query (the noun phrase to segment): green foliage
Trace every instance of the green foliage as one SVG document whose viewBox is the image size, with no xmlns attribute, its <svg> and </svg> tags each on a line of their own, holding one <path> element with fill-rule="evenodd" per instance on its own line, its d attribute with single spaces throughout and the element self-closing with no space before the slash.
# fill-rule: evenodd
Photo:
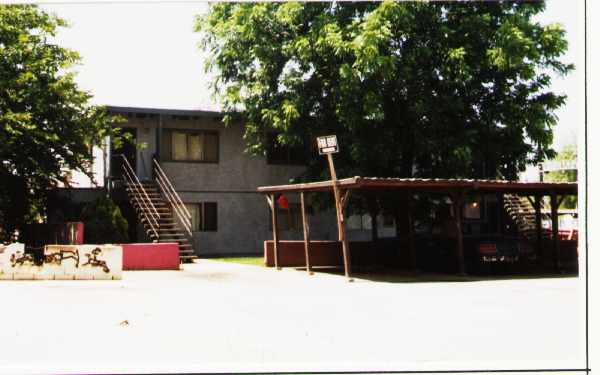
<svg viewBox="0 0 600 375">
<path fill-rule="evenodd" d="M 66 26 L 66 22 L 31 5 L 1 5 L 0 10 L 0 182 L 0 226 L 10 230 L 43 213 L 48 190 L 60 183 L 68 184 L 66 170 L 79 170 L 91 177 L 92 145 L 101 143 L 105 136 L 118 134 L 110 123 L 114 121 L 103 108 L 89 105 L 90 94 L 78 89 L 70 68 L 80 60 L 77 53 L 54 44 L 53 39 L 59 27 Z"/>
<path fill-rule="evenodd" d="M 552 171 L 545 174 L 544 179 L 545 182 L 577 182 L 577 170 L 561 170 L 559 171 Z M 554 160 L 561 161 L 577 161 L 577 150 L 575 145 L 570 145 L 563 148 L 558 154 Z M 577 196 L 567 196 L 561 204 L 560 208 L 571 209 L 577 208 Z"/>
<path fill-rule="evenodd" d="M 559 60 L 567 48 L 564 30 L 558 25 L 542 25 L 533 21 L 533 16 L 545 9 L 544 2 L 385 2 L 378 3 L 359 2 L 345 3 L 212 3 L 209 13 L 196 19 L 196 31 L 201 33 L 201 47 L 210 53 L 206 68 L 216 73 L 212 88 L 232 120 L 238 114 L 244 117 L 248 150 L 256 155 L 265 152 L 265 134 L 276 130 L 280 144 L 296 145 L 307 139 L 330 133 L 337 134 L 342 150 L 335 157 L 339 176 L 448 177 L 494 178 L 501 176 L 515 179 L 528 163 L 536 163 L 555 154 L 551 147 L 556 118 L 553 112 L 565 102 L 565 97 L 548 91 L 551 71 L 566 74 L 574 67 Z M 328 173 L 322 158 L 313 158 L 304 179 L 326 178 Z"/>
<path fill-rule="evenodd" d="M 82 212 L 82 219 L 84 223 L 84 227 L 85 243 L 99 244 L 110 243 L 123 243 L 128 241 L 128 222 L 123 216 L 119 207 L 109 198 L 100 198 L 86 206 Z"/>
<path fill-rule="evenodd" d="M 236 263 L 243 264 L 261 266 L 265 266 L 264 261 L 265 263 L 264 257 L 247 256 L 245 257 L 235 257 L 215 258 L 211 258 L 211 260 L 226 262 Z"/>
<path fill-rule="evenodd" d="M 544 181 L 549 182 L 577 182 L 577 170 L 561 170 L 559 171 L 553 171 L 549 172 L 544 175 Z M 557 155 L 553 160 L 560 161 L 577 161 L 577 150 L 574 145 L 570 145 L 563 148 Z"/>
</svg>

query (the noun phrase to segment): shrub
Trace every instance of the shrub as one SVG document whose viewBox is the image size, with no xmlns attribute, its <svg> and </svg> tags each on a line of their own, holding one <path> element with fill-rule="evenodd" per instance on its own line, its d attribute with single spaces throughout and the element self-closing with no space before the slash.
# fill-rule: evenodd
<svg viewBox="0 0 600 375">
<path fill-rule="evenodd" d="M 84 207 L 82 214 L 82 219 L 84 223 L 84 231 L 85 243 L 93 243 L 97 244 L 108 243 L 122 243 L 128 241 L 128 222 L 123 216 L 120 209 L 110 198 L 102 197 Z"/>
</svg>

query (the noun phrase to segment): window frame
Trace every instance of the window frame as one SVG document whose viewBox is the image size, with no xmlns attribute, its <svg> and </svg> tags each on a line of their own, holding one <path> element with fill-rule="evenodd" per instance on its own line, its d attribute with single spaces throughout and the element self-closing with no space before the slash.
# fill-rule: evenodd
<svg viewBox="0 0 600 375">
<path fill-rule="evenodd" d="M 203 201 L 199 202 L 184 202 L 184 205 L 188 206 L 195 205 L 199 211 L 199 222 L 197 228 L 193 227 L 191 228 L 192 232 L 218 232 L 218 202 L 214 201 Z M 205 211 L 206 213 L 205 204 L 214 204 L 215 208 L 215 223 L 214 230 L 210 230 L 206 229 L 206 218 Z"/>
<path fill-rule="evenodd" d="M 218 130 L 202 129 L 189 129 L 167 128 L 163 128 L 163 138 L 169 138 L 165 141 L 169 143 L 168 153 L 163 150 L 163 142 L 166 140 L 161 140 L 161 153 L 165 153 L 161 157 L 161 161 L 172 163 L 191 163 L 214 164 L 220 164 L 220 133 Z M 172 135 L 175 132 L 184 133 L 186 136 L 186 143 L 188 143 L 188 135 L 197 135 L 201 134 L 206 135 L 216 135 L 216 160 L 193 160 L 189 159 L 181 160 L 176 160 L 173 158 Z M 206 149 L 206 142 L 204 146 Z M 187 153 L 189 156 L 189 149 Z"/>
</svg>

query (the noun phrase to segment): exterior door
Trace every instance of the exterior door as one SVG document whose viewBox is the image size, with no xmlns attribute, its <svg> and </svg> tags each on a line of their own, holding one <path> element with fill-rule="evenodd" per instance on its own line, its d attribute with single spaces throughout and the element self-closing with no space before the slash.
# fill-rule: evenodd
<svg viewBox="0 0 600 375">
<path fill-rule="evenodd" d="M 121 180 L 123 173 L 123 165 L 124 163 L 123 156 L 125 156 L 134 170 L 136 169 L 136 157 L 137 153 L 136 144 L 137 128 L 123 128 L 122 134 L 131 134 L 131 140 L 129 141 L 124 140 L 119 147 L 115 147 L 115 145 L 111 145 L 111 153 L 110 176 L 113 180 Z"/>
</svg>

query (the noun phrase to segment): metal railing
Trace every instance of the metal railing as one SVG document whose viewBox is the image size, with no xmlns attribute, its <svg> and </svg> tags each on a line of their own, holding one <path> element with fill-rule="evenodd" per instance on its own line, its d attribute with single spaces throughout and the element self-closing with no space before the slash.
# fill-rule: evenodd
<svg viewBox="0 0 600 375">
<path fill-rule="evenodd" d="M 124 178 L 128 188 L 131 189 L 131 195 L 137 204 L 138 208 L 149 227 L 151 232 L 154 234 L 156 240 L 159 240 L 159 222 L 160 216 L 156 208 L 129 162 L 124 155 L 120 155 L 123 160 L 122 170 L 123 168 L 123 178 Z"/>
<path fill-rule="evenodd" d="M 192 236 L 192 217 L 189 211 L 183 202 L 157 160 L 153 157 L 153 163 L 154 167 L 153 171 L 155 180 L 163 196 L 167 199 L 171 206 L 173 211 L 176 215 L 189 236 Z"/>
</svg>

